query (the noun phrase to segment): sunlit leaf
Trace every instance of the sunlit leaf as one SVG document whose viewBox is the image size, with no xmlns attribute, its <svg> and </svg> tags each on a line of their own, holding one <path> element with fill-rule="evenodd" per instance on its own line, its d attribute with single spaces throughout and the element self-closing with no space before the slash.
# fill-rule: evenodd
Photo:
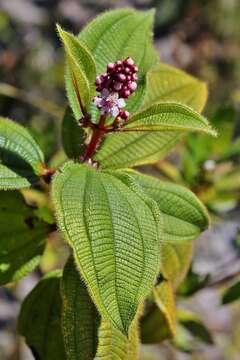
<svg viewBox="0 0 240 360">
<path fill-rule="evenodd" d="M 37 175 L 40 175 L 42 170 L 44 159 L 42 152 L 36 142 L 24 127 L 6 118 L 0 118 L 0 189 L 15 189 L 29 186 L 38 180 Z"/>
<path fill-rule="evenodd" d="M 55 205 L 58 224 L 65 238 L 73 249 L 76 262 L 93 299 L 102 316 L 120 330 L 126 334 L 131 323 L 135 316 L 138 306 L 144 299 L 150 291 L 159 268 L 161 229 L 161 217 L 157 206 L 150 198 L 146 197 L 137 184 L 127 175 L 122 175 L 121 179 L 114 176 L 114 173 L 107 173 L 98 171 L 86 165 L 75 164 L 70 162 L 65 165 L 55 177 L 53 183 L 53 198 Z"/>
<path fill-rule="evenodd" d="M 164 243 L 169 242 L 174 243 L 194 240 L 199 234 L 209 226 L 209 217 L 207 211 L 204 206 L 192 192 L 182 186 L 160 180 L 156 178 L 139 173 L 135 171 L 128 171 L 129 175 L 135 179 L 139 183 L 149 197 L 150 196 L 158 205 L 164 218 Z"/>
<path fill-rule="evenodd" d="M 96 356 L 96 360 L 129 360 L 138 359 L 139 355 L 139 345 L 138 322 L 134 320 L 131 326 L 130 326 L 128 338 L 124 335 L 119 330 L 115 328 L 107 321 L 103 320 L 100 327 L 98 336 L 99 336 L 98 350 Z"/>
<path fill-rule="evenodd" d="M 155 287 L 154 287 L 153 291 L 154 299 L 159 309 L 164 315 L 166 319 L 169 329 L 170 334 L 171 332 L 172 337 L 174 337 L 176 333 L 176 308 L 174 296 L 173 288 L 170 282 L 168 281 L 163 280 L 162 282 Z"/>
<path fill-rule="evenodd" d="M 95 88 L 96 68 L 95 63 L 90 51 L 88 49 L 79 39 L 70 33 L 66 32 L 57 24 L 57 29 L 64 46 L 66 54 L 67 69 L 66 74 L 66 86 L 68 98 L 76 119 L 79 119 L 83 112 L 84 116 L 88 109 L 94 93 L 95 92 Z"/>
<path fill-rule="evenodd" d="M 163 63 L 159 64 L 147 74 L 147 90 L 144 103 L 147 105 L 161 101 L 174 101 L 182 103 L 187 105 L 200 113 L 203 109 L 206 102 L 208 93 L 207 88 L 205 83 L 181 70 L 177 68 Z"/>
<path fill-rule="evenodd" d="M 138 165 L 157 161 L 170 151 L 182 138 L 184 133 L 172 131 L 164 131 L 163 133 L 151 132 L 144 133 L 140 132 L 130 132 L 122 134 L 113 133 L 108 135 L 100 151 L 94 157 L 105 167 L 121 168 L 125 167 Z M 169 101 L 176 101 L 185 104 L 199 112 L 203 109 L 207 96 L 207 91 L 206 87 L 202 82 L 175 68 L 164 64 L 160 64 L 148 73 L 147 80 L 147 93 L 144 105 L 148 105 L 154 102 Z M 190 94 L 186 92 L 186 84 L 190 85 Z"/>
<path fill-rule="evenodd" d="M 170 339 L 174 337 L 176 333 L 176 308 L 172 284 L 168 281 L 164 280 L 154 288 L 153 293 L 153 298 L 155 301 L 156 305 L 152 304 L 145 315 L 142 320 L 141 327 L 141 339 L 144 344 L 151 344 L 158 343 L 166 339 Z"/>
<path fill-rule="evenodd" d="M 152 32 L 154 11 L 139 12 L 132 9 L 124 8 L 107 12 L 99 16 L 87 25 L 82 31 L 79 36 L 80 40 L 88 46 L 95 58 L 97 66 L 97 73 L 101 74 L 105 72 L 108 63 L 131 56 L 139 68 L 139 74 L 138 89 L 132 97 L 128 101 L 127 108 L 132 111 L 136 110 L 143 101 L 145 91 L 146 77 L 146 72 L 159 62 L 159 57 L 152 45 Z"/>
</svg>

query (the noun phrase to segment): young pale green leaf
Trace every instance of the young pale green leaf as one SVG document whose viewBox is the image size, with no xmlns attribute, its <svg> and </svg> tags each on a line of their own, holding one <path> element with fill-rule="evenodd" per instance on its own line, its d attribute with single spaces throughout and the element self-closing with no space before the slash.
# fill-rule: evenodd
<svg viewBox="0 0 240 360">
<path fill-rule="evenodd" d="M 144 299 L 150 291 L 159 268 L 161 229 L 161 216 L 156 204 L 142 192 L 139 186 L 131 180 L 129 176 L 125 174 L 124 179 L 119 179 L 112 174 L 97 171 L 90 167 L 70 162 L 66 164 L 55 177 L 53 183 L 53 199 L 55 204 L 57 219 L 65 238 L 73 249 L 76 262 L 93 299 L 102 316 L 120 330 L 126 334 L 135 315 L 138 306 Z"/>
<path fill-rule="evenodd" d="M 160 270 L 164 277 L 172 282 L 175 288 L 179 286 L 184 279 L 190 266 L 193 254 L 193 243 L 188 241 L 180 241 L 182 242 L 170 243 L 163 243 L 161 247 L 161 265 Z"/>
<path fill-rule="evenodd" d="M 31 208 L 27 206 L 21 194 L 15 191 L 11 192 L 0 191 L 0 285 L 19 280 L 33 270 L 38 265 L 44 249 L 46 237 L 50 226 L 39 220 L 34 216 Z"/>
<path fill-rule="evenodd" d="M 156 161 L 160 159 L 180 141 L 185 133 L 182 132 L 168 131 L 162 132 L 148 132 L 144 133 L 140 132 L 130 132 L 122 134 L 109 134 L 100 150 L 95 157 L 104 167 L 121 168 L 139 165 Z M 147 92 L 144 104 L 149 105 L 156 102 L 167 101 L 173 101 L 185 104 L 199 112 L 203 109 L 207 98 L 207 91 L 206 87 L 202 82 L 175 68 L 164 64 L 160 64 L 148 73 L 147 78 Z"/>
<path fill-rule="evenodd" d="M 44 160 L 42 152 L 35 141 L 25 128 L 14 122 L 8 119 L 0 117 L 0 189 L 15 189 L 29 186 L 38 180 L 37 175 L 40 175 Z"/>
<path fill-rule="evenodd" d="M 170 339 L 174 337 L 176 333 L 176 308 L 173 289 L 172 284 L 168 281 L 164 280 L 154 288 L 153 293 L 153 299 L 155 302 L 155 304 L 151 304 L 143 317 L 141 321 L 141 339 L 142 343 L 147 344 L 152 344 L 159 343 L 166 339 Z"/>
<path fill-rule="evenodd" d="M 66 86 L 68 98 L 73 111 L 76 118 L 79 119 L 82 113 L 84 116 L 88 109 L 95 91 L 96 66 L 93 58 L 90 51 L 88 49 L 78 38 L 69 33 L 65 31 L 57 24 L 57 29 L 64 46 L 66 54 L 67 65 L 66 76 Z"/>
<path fill-rule="evenodd" d="M 60 294 L 60 283 L 61 271 L 53 271 L 45 276 L 30 293 L 25 299 L 22 305 L 18 325 L 18 329 L 20 334 L 25 337 L 26 342 L 31 349 L 35 358 L 39 360 L 51 360 L 55 359 L 62 360 L 66 360 L 61 327 L 61 314 L 62 302 Z"/>
<path fill-rule="evenodd" d="M 100 74 L 105 72 L 108 63 L 131 56 L 139 68 L 139 75 L 138 88 L 134 95 L 128 100 L 127 105 L 128 110 L 133 111 L 137 110 L 143 101 L 144 97 L 146 82 L 146 72 L 159 63 L 159 57 L 152 45 L 152 31 L 154 11 L 139 12 L 129 8 L 124 8 L 107 12 L 99 16 L 94 20 L 80 33 L 79 38 L 92 52 L 95 58 L 97 66 L 97 72 Z"/>
<path fill-rule="evenodd" d="M 176 334 L 176 307 L 174 293 L 172 285 L 169 281 L 164 280 L 153 289 L 153 293 L 154 299 L 159 309 L 162 313 L 166 319 L 166 322 L 168 326 L 171 337 L 174 337 Z"/>
<path fill-rule="evenodd" d="M 84 153 L 84 144 L 83 146 L 85 134 L 84 130 L 76 120 L 73 115 L 72 111 L 69 106 L 68 108 L 67 106 L 63 120 L 62 125 L 62 141 L 64 150 L 66 154 L 69 158 L 79 159 L 81 155 L 85 154 Z"/>
<path fill-rule="evenodd" d="M 92 302 L 85 285 L 81 279 L 78 271 L 77 270 L 72 257 L 70 257 L 65 266 L 61 283 L 61 290 L 63 302 L 62 321 L 62 327 L 65 349 L 67 360 L 93 360 L 96 353 L 97 343 L 97 333 L 100 320 L 94 304 Z"/>
<path fill-rule="evenodd" d="M 169 101 L 174 101 L 185 104 L 189 106 L 196 111 L 201 112 L 205 105 L 207 98 L 208 93 L 206 84 L 198 79 L 192 76 L 181 70 L 169 65 L 161 63 L 148 72 L 147 77 L 147 89 L 145 98 L 144 102 L 145 106 L 158 102 Z"/>
<path fill-rule="evenodd" d="M 224 293 L 222 297 L 222 304 L 225 305 L 233 302 L 240 299 L 240 281 L 238 281 L 224 291 Z"/>
<path fill-rule="evenodd" d="M 134 320 L 130 327 L 129 332 L 129 336 L 127 337 L 124 335 L 117 329 L 112 326 L 111 323 L 105 320 L 102 320 L 98 335 L 99 339 L 97 352 L 95 360 L 131 360 L 139 358 L 139 339 L 138 324 L 137 320 Z"/>
</svg>

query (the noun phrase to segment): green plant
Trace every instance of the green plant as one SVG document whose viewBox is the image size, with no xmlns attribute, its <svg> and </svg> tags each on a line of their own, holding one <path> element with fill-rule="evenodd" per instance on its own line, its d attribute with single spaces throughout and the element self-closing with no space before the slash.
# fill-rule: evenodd
<svg viewBox="0 0 240 360">
<path fill-rule="evenodd" d="M 173 337 L 176 331 L 176 314 L 174 292 L 186 274 L 192 255 L 192 242 L 209 224 L 207 212 L 195 195 L 185 188 L 144 175 L 129 168 L 156 161 L 163 156 L 188 132 L 196 131 L 212 135 L 216 134 L 207 121 L 199 112 L 203 109 L 207 95 L 205 84 L 177 69 L 160 63 L 158 55 L 153 47 L 151 30 L 154 12 L 137 12 L 131 9 L 123 9 L 105 13 L 93 21 L 76 37 L 57 26 L 59 36 L 63 44 L 66 56 L 66 87 L 69 103 L 62 124 L 62 142 L 66 155 L 71 159 L 58 169 L 51 168 L 46 165 L 42 151 L 26 129 L 10 120 L 0 118 L 0 154 L 1 222 L 0 281 L 2 285 L 18 280 L 31 271 L 39 264 L 48 234 L 56 230 L 53 212 L 60 232 L 69 246 L 71 254 L 63 270 L 47 273 L 24 301 L 19 320 L 19 333 L 24 336 L 36 359 L 137 359 L 139 350 L 139 321 L 142 316 L 142 330 L 146 325 L 145 319 L 151 313 L 150 309 L 155 305 L 167 328 L 167 337 Z M 37 199 L 35 209 L 29 206 L 27 192 L 19 189 L 33 187 L 43 195 L 44 201 Z"/>
</svg>

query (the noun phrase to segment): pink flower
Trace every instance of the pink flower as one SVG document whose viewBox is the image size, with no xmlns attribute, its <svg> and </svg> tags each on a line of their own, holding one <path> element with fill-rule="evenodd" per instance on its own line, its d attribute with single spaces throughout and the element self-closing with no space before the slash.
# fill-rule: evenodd
<svg viewBox="0 0 240 360">
<path fill-rule="evenodd" d="M 101 110 L 101 114 L 108 114 L 114 117 L 114 118 L 118 116 L 120 109 L 126 106 L 124 99 L 120 98 L 117 92 L 109 92 L 109 90 L 105 88 L 101 91 L 101 96 L 98 96 L 94 97 L 94 102 L 97 107 Z"/>
</svg>

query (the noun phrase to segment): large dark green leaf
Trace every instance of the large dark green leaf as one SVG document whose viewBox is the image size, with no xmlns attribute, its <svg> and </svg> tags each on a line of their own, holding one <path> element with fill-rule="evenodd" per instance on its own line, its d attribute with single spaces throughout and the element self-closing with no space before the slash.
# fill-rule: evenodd
<svg viewBox="0 0 240 360">
<path fill-rule="evenodd" d="M 0 189 L 14 189 L 27 187 L 38 180 L 38 175 L 40 175 L 42 170 L 44 159 L 42 152 L 35 141 L 25 128 L 10 120 L 5 118 L 0 118 Z"/>
<path fill-rule="evenodd" d="M 84 143 L 84 138 L 85 134 L 84 130 L 76 120 L 73 115 L 72 111 L 68 106 L 67 108 L 63 119 L 62 126 L 62 141 L 64 150 L 66 154 L 69 158 L 79 159 L 81 155 L 85 154 L 84 153 L 85 148 Z"/>
<path fill-rule="evenodd" d="M 96 354 L 97 342 L 97 336 L 98 326 L 100 321 L 99 316 L 94 305 L 82 280 L 81 280 L 79 272 L 77 270 L 72 257 L 70 257 L 64 269 L 61 284 L 61 290 L 63 301 L 62 324 L 63 335 L 67 360 L 92 360 Z"/>
<path fill-rule="evenodd" d="M 0 191 L 0 284 L 5 284 L 13 281 L 17 281 L 30 272 L 38 265 L 43 252 L 48 231 L 49 231 L 49 226 L 34 216 L 33 211 L 29 206 L 27 206 L 21 194 L 17 192 L 10 192 Z"/>
<path fill-rule="evenodd" d="M 150 198 L 146 197 L 138 185 L 127 175 L 121 175 L 121 179 L 114 176 L 114 173 L 107 173 L 98 171 L 86 165 L 75 164 L 69 161 L 55 177 L 53 183 L 53 200 L 55 205 L 58 224 L 65 238 L 73 249 L 76 262 L 92 297 L 102 316 L 116 327 L 126 334 L 131 323 L 135 316 L 138 306 L 144 299 L 150 291 L 159 268 L 161 231 L 161 216 L 156 204 Z"/>
<path fill-rule="evenodd" d="M 19 333 L 25 337 L 26 342 L 31 349 L 36 360 L 66 360 L 61 327 L 61 314 L 62 302 L 60 294 L 60 283 L 61 271 L 53 271 L 55 272 L 48 273 L 36 286 L 25 299 L 22 305 L 18 325 Z"/>
</svg>

